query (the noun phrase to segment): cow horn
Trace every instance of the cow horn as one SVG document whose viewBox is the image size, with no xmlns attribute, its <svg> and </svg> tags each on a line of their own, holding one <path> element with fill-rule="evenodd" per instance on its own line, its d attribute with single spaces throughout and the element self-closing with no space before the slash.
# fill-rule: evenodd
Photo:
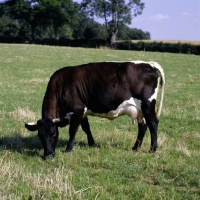
<svg viewBox="0 0 200 200">
<path fill-rule="evenodd" d="M 37 122 L 23 122 L 26 124 L 30 126 L 38 125 L 37 124 Z"/>
<path fill-rule="evenodd" d="M 23 122 L 26 124 L 30 126 L 38 125 L 37 124 L 37 122 Z M 57 123 L 61 121 L 61 119 L 59 118 L 54 118 L 56 119 L 52 119 L 53 123 Z"/>
<path fill-rule="evenodd" d="M 54 124 L 55 123 L 61 122 L 61 119 L 60 118 L 56 118 L 52 120 Z"/>
</svg>

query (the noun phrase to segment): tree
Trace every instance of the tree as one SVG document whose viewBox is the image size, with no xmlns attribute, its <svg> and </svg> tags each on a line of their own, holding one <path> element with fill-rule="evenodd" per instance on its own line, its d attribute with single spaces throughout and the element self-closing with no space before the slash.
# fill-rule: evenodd
<svg viewBox="0 0 200 200">
<path fill-rule="evenodd" d="M 128 24 L 132 24 L 131 23 L 132 18 L 137 16 L 141 14 L 143 9 L 144 9 L 144 3 L 141 2 L 141 0 L 130 0 L 127 4 L 125 0 L 83 0 L 81 5 L 83 9 L 87 11 L 89 15 L 94 17 L 95 16 L 104 20 L 104 24 L 106 27 L 108 34 L 109 41 L 111 49 L 113 47 L 119 30 L 119 26 Z"/>
<path fill-rule="evenodd" d="M 59 30 L 62 31 L 62 35 L 64 34 L 63 31 L 64 29 L 68 29 L 69 32 L 70 27 L 73 27 L 77 25 L 78 19 L 78 4 L 73 2 L 72 0 L 55 0 L 59 5 L 58 7 L 53 5 L 46 7 L 48 8 L 46 11 L 46 16 L 45 20 L 48 21 L 49 18 L 49 22 L 50 20 L 54 29 L 56 39 L 59 39 Z M 52 0 L 49 1 L 52 2 Z"/>
<path fill-rule="evenodd" d="M 3 16 L 4 17 L 0 17 L 0 36 L 13 37 L 19 36 L 18 35 L 19 29 L 19 25 L 17 24 L 11 19 L 9 17 Z"/>
<path fill-rule="evenodd" d="M 15 20 L 20 20 L 25 21 L 30 25 L 31 29 L 31 37 L 33 42 L 34 42 L 36 37 L 37 33 L 36 34 L 37 27 L 42 26 L 46 27 L 49 26 L 53 26 L 54 28 L 55 34 L 58 39 L 58 30 L 65 24 L 71 20 L 74 16 L 76 12 L 76 9 L 72 0 L 7 0 L 4 2 L 0 3 L 0 6 L 4 7 L 4 12 L 8 15 L 12 16 Z"/>
<path fill-rule="evenodd" d="M 140 29 L 135 28 L 131 28 L 133 29 L 130 29 L 130 39 L 133 40 L 140 40 L 144 39 L 142 40 L 146 39 L 146 40 L 150 39 L 150 33 L 149 32 L 145 32 Z"/>
<path fill-rule="evenodd" d="M 12 16 L 17 20 L 22 19 L 24 19 L 31 27 L 31 33 L 32 39 L 34 42 L 36 33 L 35 31 L 38 24 L 42 18 L 44 14 L 38 5 L 39 5 L 38 3 L 34 1 L 14 0 L 9 0 L 4 2 L 7 7 L 7 13 Z"/>
<path fill-rule="evenodd" d="M 76 39 L 106 39 L 107 34 L 105 30 L 105 27 L 101 24 L 95 21 L 93 18 L 89 17 L 88 16 L 87 12 L 84 12 L 84 11 L 80 9 L 78 14 L 79 16 L 77 25 L 73 32 L 73 37 Z"/>
</svg>

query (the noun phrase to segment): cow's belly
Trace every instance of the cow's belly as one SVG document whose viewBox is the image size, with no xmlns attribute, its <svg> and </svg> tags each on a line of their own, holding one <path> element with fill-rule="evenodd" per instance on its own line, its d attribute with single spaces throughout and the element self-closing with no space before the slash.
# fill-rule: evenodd
<svg viewBox="0 0 200 200">
<path fill-rule="evenodd" d="M 145 121 L 143 115 L 142 111 L 141 110 L 141 101 L 137 99 L 131 97 L 129 100 L 126 100 L 120 104 L 116 110 L 112 110 L 107 113 L 95 113 L 90 110 L 86 108 L 85 107 L 84 116 L 85 117 L 88 115 L 92 116 L 96 116 L 109 119 L 110 120 L 112 120 L 118 117 L 123 115 L 127 115 L 131 117 L 132 121 L 134 124 L 137 119 L 140 124 L 143 121 Z"/>
</svg>

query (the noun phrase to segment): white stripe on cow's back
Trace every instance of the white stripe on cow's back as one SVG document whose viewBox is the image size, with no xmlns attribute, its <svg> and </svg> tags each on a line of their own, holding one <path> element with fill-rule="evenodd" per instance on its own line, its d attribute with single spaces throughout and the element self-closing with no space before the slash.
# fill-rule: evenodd
<svg viewBox="0 0 200 200">
<path fill-rule="evenodd" d="M 88 110 L 85 106 L 84 113 L 84 117 L 88 116 L 86 115 L 97 116 L 103 118 L 108 118 L 106 119 L 112 120 L 118 117 L 123 115 L 127 115 L 131 117 L 132 121 L 134 124 L 137 119 L 139 123 L 145 122 L 143 114 L 141 110 L 141 101 L 135 98 L 132 97 L 128 100 L 126 100 L 120 104 L 116 110 L 112 110 L 107 113 L 95 113 L 90 110 Z"/>
<path fill-rule="evenodd" d="M 163 83 L 164 85 L 165 83 L 165 78 L 163 69 L 157 62 L 151 61 L 148 63 L 152 65 L 151 66 L 156 68 L 160 71 Z"/>
<path fill-rule="evenodd" d="M 151 65 L 153 68 L 157 68 L 163 75 L 164 73 L 164 72 L 162 68 L 157 62 L 153 61 L 146 62 L 146 61 L 137 60 L 135 61 L 129 61 L 136 64 L 142 64 L 143 63 Z"/>
<path fill-rule="evenodd" d="M 136 64 L 143 64 L 141 63 L 146 64 L 148 64 L 154 68 L 157 68 L 161 73 L 162 74 L 164 75 L 164 72 L 162 68 L 157 62 L 153 61 L 145 62 L 147 61 L 138 60 L 134 60 L 136 61 L 105 61 L 108 62 L 121 63 L 130 62 Z M 163 81 L 165 81 L 164 79 Z"/>
</svg>

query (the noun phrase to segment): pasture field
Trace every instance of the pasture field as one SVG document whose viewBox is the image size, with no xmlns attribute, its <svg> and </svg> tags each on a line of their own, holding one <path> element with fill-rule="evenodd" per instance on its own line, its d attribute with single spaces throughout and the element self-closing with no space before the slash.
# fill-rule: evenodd
<svg viewBox="0 0 200 200">
<path fill-rule="evenodd" d="M 200 56 L 165 53 L 107 50 L 28 45 L 16 45 L 0 44 L 0 199 L 25 200 L 61 200 L 65 199 L 82 200 L 137 200 L 141 199 L 146 200 L 156 199 L 165 200 L 200 199 Z M 148 153 L 150 145 L 150 135 L 147 131 L 142 148 L 137 152 L 131 151 L 137 136 L 137 125 L 132 125 L 131 119 L 125 116 L 112 121 L 95 117 L 89 117 L 90 124 L 96 144 L 94 147 L 88 147 L 86 136 L 80 128 L 76 136 L 76 142 L 73 152 L 69 154 L 64 153 L 68 138 L 68 127 L 60 129 L 60 134 L 55 158 L 45 160 L 41 159 L 43 152 L 41 144 L 37 137 L 37 133 L 27 131 L 24 127 L 24 121 L 34 121 L 40 118 L 42 101 L 49 78 L 55 70 L 68 65 L 76 65 L 89 62 L 110 61 L 130 61 L 132 60 L 157 61 L 164 69 L 166 78 L 165 97 L 159 125 L 158 140 L 159 149 L 153 154 Z"/>
<path fill-rule="evenodd" d="M 149 43 L 155 42 L 160 43 L 158 42 L 169 43 L 173 43 L 171 44 L 178 43 L 182 43 L 180 44 L 184 43 L 185 44 L 186 43 L 187 44 L 200 45 L 200 41 L 196 41 L 184 40 L 132 40 L 132 42 L 136 43 L 141 41 L 144 42 L 151 42 Z"/>
</svg>

